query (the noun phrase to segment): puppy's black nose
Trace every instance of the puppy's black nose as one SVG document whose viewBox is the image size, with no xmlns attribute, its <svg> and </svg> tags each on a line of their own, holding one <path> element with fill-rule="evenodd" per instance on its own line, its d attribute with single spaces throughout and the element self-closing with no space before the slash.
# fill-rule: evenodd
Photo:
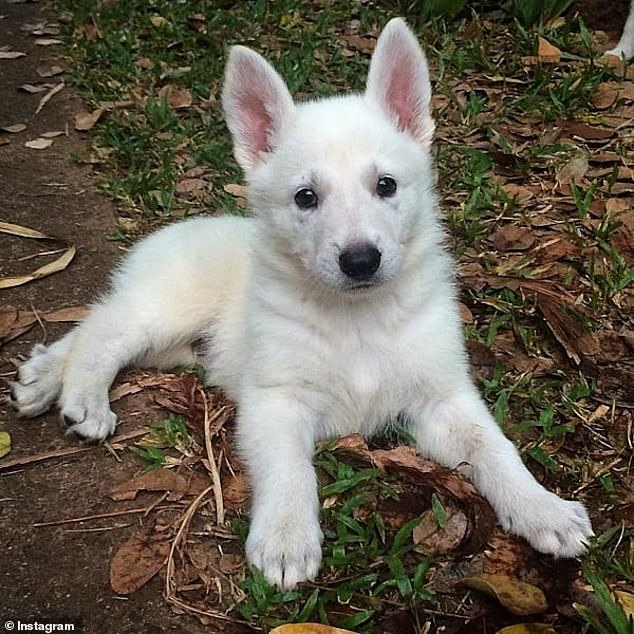
<svg viewBox="0 0 634 634">
<path fill-rule="evenodd" d="M 339 262 L 340 270 L 347 276 L 356 280 L 368 279 L 377 271 L 380 265 L 381 255 L 380 251 L 371 243 L 357 243 L 350 245 L 342 251 L 339 257 Z"/>
</svg>

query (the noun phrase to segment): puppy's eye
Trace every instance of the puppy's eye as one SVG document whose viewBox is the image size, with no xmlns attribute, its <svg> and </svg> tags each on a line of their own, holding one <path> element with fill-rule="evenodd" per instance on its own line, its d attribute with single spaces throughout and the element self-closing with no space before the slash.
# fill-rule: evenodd
<svg viewBox="0 0 634 634">
<path fill-rule="evenodd" d="M 295 195 L 295 202 L 299 208 L 306 209 L 313 208 L 317 206 L 318 202 L 318 198 L 316 194 L 312 189 L 308 188 L 301 188 Z"/>
<path fill-rule="evenodd" d="M 378 196 L 383 197 L 390 197 L 394 195 L 397 189 L 397 183 L 392 177 L 388 176 L 383 176 L 378 179 L 376 187 L 376 192 Z"/>
</svg>

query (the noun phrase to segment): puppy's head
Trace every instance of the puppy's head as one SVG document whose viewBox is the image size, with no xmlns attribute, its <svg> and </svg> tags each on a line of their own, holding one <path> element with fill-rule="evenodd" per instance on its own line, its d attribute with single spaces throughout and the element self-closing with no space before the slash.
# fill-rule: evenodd
<svg viewBox="0 0 634 634">
<path fill-rule="evenodd" d="M 408 250 L 420 242 L 427 223 L 430 234 L 437 232 L 429 150 L 434 128 L 430 113 L 431 88 L 426 60 L 417 40 L 401 18 L 390 21 L 378 40 L 369 71 L 365 93 L 295 104 L 283 80 L 263 57 L 245 47 L 232 48 L 227 66 L 223 96 L 226 119 L 234 140 L 235 156 L 247 175 L 251 207 L 261 216 L 281 261 L 294 263 L 323 285 L 340 292 L 353 293 L 374 288 L 394 279 L 409 263 Z"/>
</svg>

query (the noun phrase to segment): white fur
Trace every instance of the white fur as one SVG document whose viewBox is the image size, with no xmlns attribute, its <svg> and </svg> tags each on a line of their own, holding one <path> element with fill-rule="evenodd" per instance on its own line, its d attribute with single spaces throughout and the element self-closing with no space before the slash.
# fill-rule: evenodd
<svg viewBox="0 0 634 634">
<path fill-rule="evenodd" d="M 77 329 L 23 366 L 13 394 L 18 411 L 27 416 L 42 412 L 60 389 L 59 405 L 72 431 L 87 439 L 102 440 L 115 430 L 115 417 L 108 405 L 107 391 L 119 368 L 133 364 L 166 366 L 195 360 L 191 343 L 204 336 L 207 346 L 201 360 L 212 384 L 222 386 L 239 404 L 238 443 L 253 486 L 252 520 L 246 555 L 271 581 L 287 589 L 317 574 L 321 558 L 318 495 L 312 456 L 316 440 L 353 432 L 371 435 L 389 418 L 405 413 L 422 452 L 447 466 L 462 466 L 494 507 L 503 526 L 527 539 L 536 549 L 559 556 L 578 556 L 592 531 L 586 511 L 579 503 L 563 501 L 536 482 L 487 410 L 469 376 L 455 294 L 453 265 L 444 248 L 430 160 L 431 120 L 428 106 L 431 90 L 424 55 L 403 20 L 390 21 L 379 41 L 366 93 L 294 105 L 283 82 L 268 63 L 247 48 L 234 48 L 228 64 L 223 102 L 236 145 L 236 155 L 246 170 L 254 218 L 195 219 L 165 228 L 136 245 L 115 275 L 112 289 Z M 381 252 L 381 265 L 369 287 L 355 286 L 337 265 L 342 248 L 360 241 L 373 242 Z M 311 186 L 321 198 L 317 209 L 300 209 L 293 200 L 297 189 Z M 381 199 L 375 192 L 377 178 L 389 173 L 399 185 L 395 196 Z"/>
<path fill-rule="evenodd" d="M 625 57 L 625 59 L 629 59 L 634 58 L 634 0 L 631 0 L 629 13 L 620 39 L 615 48 L 607 51 L 607 54 L 614 55 L 618 57 Z"/>
</svg>

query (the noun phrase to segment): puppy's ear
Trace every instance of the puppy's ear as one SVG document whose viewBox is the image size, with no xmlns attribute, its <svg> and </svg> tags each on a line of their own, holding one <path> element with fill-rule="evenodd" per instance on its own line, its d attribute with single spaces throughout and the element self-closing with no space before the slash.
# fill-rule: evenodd
<svg viewBox="0 0 634 634">
<path fill-rule="evenodd" d="M 426 58 L 416 38 L 402 18 L 394 18 L 386 26 L 380 36 L 371 63 L 367 82 L 366 93 L 367 97 L 377 102 L 384 111 L 393 119 L 400 129 L 409 133 L 419 142 L 426 145 L 432 141 L 434 126 L 430 111 L 431 87 Z"/>
<path fill-rule="evenodd" d="M 234 153 L 237 161 L 246 172 L 277 146 L 285 121 L 294 107 L 292 98 L 283 80 L 274 69 L 262 56 L 244 46 L 235 46 L 231 48 L 226 68 L 222 99 L 226 120 L 234 141 Z"/>
</svg>

